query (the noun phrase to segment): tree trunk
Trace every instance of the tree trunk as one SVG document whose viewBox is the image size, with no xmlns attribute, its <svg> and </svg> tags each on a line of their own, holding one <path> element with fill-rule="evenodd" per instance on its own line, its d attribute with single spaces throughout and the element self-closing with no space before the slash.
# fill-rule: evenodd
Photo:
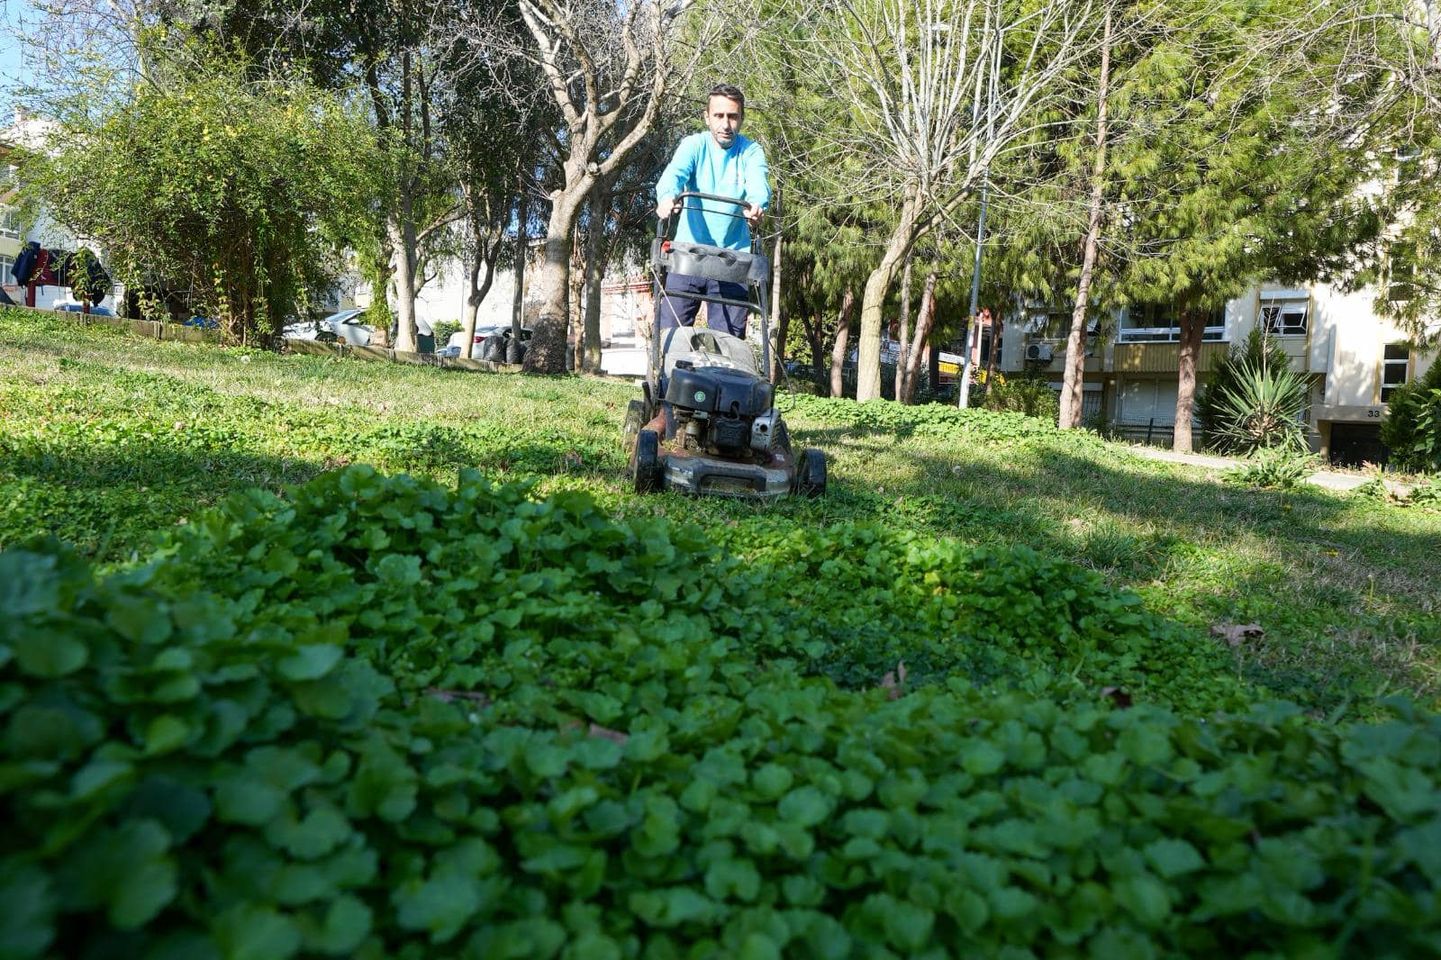
<svg viewBox="0 0 1441 960">
<path fill-rule="evenodd" d="M 812 313 L 802 315 L 802 324 L 811 355 L 811 366 L 814 377 L 818 379 L 826 368 L 824 344 L 824 318 L 820 315 Z"/>
<path fill-rule="evenodd" d="M 600 337 L 601 288 L 605 271 L 604 242 L 604 229 L 612 199 L 609 184 L 604 184 L 593 191 L 590 202 L 590 222 L 586 240 L 586 272 L 585 301 L 580 370 L 593 373 L 600 369 L 601 351 Z"/>
<path fill-rule="evenodd" d="M 933 394 L 940 393 L 940 372 L 939 361 L 940 346 L 931 335 L 927 353 L 928 375 L 931 390 Z M 933 302 L 932 311 L 934 313 L 935 307 Z"/>
<path fill-rule="evenodd" d="M 998 324 L 993 313 L 991 320 L 991 346 L 987 369 L 987 375 L 984 396 L 989 398 L 993 389 L 997 373 L 1001 347 L 1001 335 L 1005 324 Z"/>
<path fill-rule="evenodd" d="M 464 343 L 463 356 L 471 357 L 474 341 L 474 335 L 479 307 L 484 301 L 493 284 L 496 260 L 499 247 L 499 237 L 493 234 L 488 241 L 477 245 L 477 255 L 470 272 L 469 292 L 464 306 L 462 322 L 465 338 Z"/>
<path fill-rule="evenodd" d="M 407 198 L 402 198 L 401 211 L 388 218 L 387 230 L 392 250 L 392 284 L 396 297 L 395 317 L 397 326 L 396 340 L 391 346 L 398 351 L 416 352 L 415 291 L 417 269 L 416 256 L 417 247 L 415 226 L 408 214 L 410 204 Z"/>
<path fill-rule="evenodd" d="M 524 361 L 524 370 L 529 373 L 558 374 L 566 372 L 567 332 L 569 313 L 568 294 L 572 239 L 580 203 L 585 199 L 584 192 L 574 187 L 554 193 L 544 249 L 544 259 L 533 285 L 540 303 L 539 314 Z"/>
<path fill-rule="evenodd" d="M 898 345 L 898 353 L 895 372 L 893 397 L 897 402 L 904 402 L 907 395 L 907 349 L 909 344 L 912 268 L 911 258 L 907 256 L 903 271 L 897 341 Z"/>
<path fill-rule="evenodd" d="M 830 397 L 844 397 L 843 368 L 846 356 L 849 336 L 850 317 L 854 302 L 854 291 L 848 286 L 843 296 L 832 351 L 830 369 Z"/>
<path fill-rule="evenodd" d="M 909 193 L 903 201 L 898 221 L 879 264 L 869 275 L 864 290 L 858 347 L 857 391 L 856 400 L 861 401 L 876 399 L 881 395 L 880 382 L 880 344 L 883 325 L 883 307 L 897 269 L 906 257 L 920 233 L 917 217 L 918 201 Z"/>
<path fill-rule="evenodd" d="M 567 327 L 567 370 L 576 370 L 580 368 L 581 351 L 584 344 L 584 302 L 583 295 L 586 276 L 586 265 L 584 261 L 585 245 L 577 222 L 575 233 L 572 239 L 571 250 L 570 288 L 568 294 L 569 316 Z"/>
<path fill-rule="evenodd" d="M 1173 451 L 1184 453 L 1192 453 L 1193 445 L 1191 423 L 1195 397 L 1198 360 L 1204 333 L 1206 314 L 1201 309 L 1187 309 L 1182 312 L 1180 320 L 1181 325 L 1178 379 L 1178 391 L 1173 438 Z"/>
<path fill-rule="evenodd" d="M 517 178 L 517 228 L 514 275 L 514 288 L 511 323 L 512 329 L 512 342 L 520 343 L 524 314 L 525 269 L 529 254 L 528 233 L 529 200 L 528 186 L 523 175 Z"/>
<path fill-rule="evenodd" d="M 906 361 L 905 386 L 904 396 L 897 398 L 908 404 L 913 402 L 920 372 L 919 368 L 923 348 L 927 349 L 927 357 L 935 353 L 934 346 L 927 346 L 934 325 L 935 303 L 934 292 L 938 277 L 936 271 L 929 271 L 927 275 L 923 287 L 922 297 L 918 311 L 915 333 Z"/>
<path fill-rule="evenodd" d="M 1092 170 L 1092 183 L 1088 227 L 1084 242 L 1083 257 L 1066 349 L 1062 390 L 1060 401 L 1059 426 L 1064 429 L 1077 428 L 1082 424 L 1085 332 L 1089 292 L 1099 243 L 1103 210 L 1107 135 L 1107 103 L 1110 63 L 1111 33 L 1111 9 L 1107 6 L 1104 20 L 1096 132 L 1096 149 Z M 996 339 L 993 334 L 993 353 Z"/>
</svg>

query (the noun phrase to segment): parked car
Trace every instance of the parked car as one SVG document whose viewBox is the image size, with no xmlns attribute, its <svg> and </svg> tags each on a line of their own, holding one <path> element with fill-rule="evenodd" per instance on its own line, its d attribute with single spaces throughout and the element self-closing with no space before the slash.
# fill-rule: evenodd
<svg viewBox="0 0 1441 960">
<path fill-rule="evenodd" d="M 70 302 L 56 304 L 53 309 L 59 312 L 71 312 L 80 313 L 84 312 L 83 304 Z M 110 308 L 102 305 L 95 304 L 89 308 L 89 314 L 95 316 L 112 317 L 116 316 L 115 312 Z"/>
<path fill-rule="evenodd" d="M 503 325 L 477 326 L 474 333 L 473 347 L 470 357 L 480 360 L 485 341 L 494 336 L 509 337 L 511 329 L 509 324 Z M 446 346 L 437 352 L 439 356 L 453 358 L 462 356 L 465 343 L 465 334 L 463 329 L 451 335 Z M 532 330 L 527 327 L 521 327 L 521 344 L 527 344 L 532 335 Z"/>
<path fill-rule="evenodd" d="M 380 340 L 380 331 L 366 322 L 366 311 L 362 307 L 340 311 L 317 321 L 303 320 L 286 325 L 282 330 L 282 336 L 288 339 L 313 340 L 325 342 L 343 342 L 357 346 L 367 346 Z"/>
</svg>

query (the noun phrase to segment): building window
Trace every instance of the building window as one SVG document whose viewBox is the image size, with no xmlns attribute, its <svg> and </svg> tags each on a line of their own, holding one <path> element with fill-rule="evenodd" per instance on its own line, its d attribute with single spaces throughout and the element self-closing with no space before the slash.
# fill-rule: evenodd
<svg viewBox="0 0 1441 960">
<path fill-rule="evenodd" d="M 1121 343 L 1148 342 L 1179 342 L 1181 333 L 1179 315 L 1174 305 L 1148 304 L 1135 304 L 1123 310 L 1118 339 Z M 1224 339 L 1224 309 L 1215 309 L 1207 313 L 1202 339 L 1206 341 L 1220 341 Z"/>
<path fill-rule="evenodd" d="M 12 270 L 14 265 L 14 260 L 11 256 L 0 255 L 0 285 L 11 286 L 15 286 L 16 282 L 12 274 Z"/>
<path fill-rule="evenodd" d="M 13 209 L 6 207 L 0 207 L 0 236 L 18 240 L 20 233 L 20 224 L 18 216 Z"/>
<path fill-rule="evenodd" d="M 1381 403 L 1387 403 L 1394 391 L 1407 381 L 1410 349 L 1407 343 L 1394 343 L 1384 345 L 1382 372 Z"/>
<path fill-rule="evenodd" d="M 1309 304 L 1308 300 L 1296 298 L 1263 298 L 1260 303 L 1260 314 L 1264 332 L 1269 335 L 1281 337 L 1304 336 L 1307 331 Z"/>
<path fill-rule="evenodd" d="M 1142 380 L 1128 380 L 1123 382 L 1119 394 L 1118 421 L 1123 424 L 1146 425 L 1152 424 L 1168 426 L 1174 424 L 1178 389 L 1178 382 L 1174 379 L 1164 381 Z"/>
</svg>

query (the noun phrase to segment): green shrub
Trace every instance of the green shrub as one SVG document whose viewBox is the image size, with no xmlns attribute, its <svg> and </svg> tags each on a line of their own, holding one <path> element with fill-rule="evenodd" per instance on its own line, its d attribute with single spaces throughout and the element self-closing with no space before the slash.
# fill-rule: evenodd
<svg viewBox="0 0 1441 960">
<path fill-rule="evenodd" d="M 1413 505 L 1441 508 L 1441 477 L 1427 481 L 1414 487 L 1406 501 Z"/>
<path fill-rule="evenodd" d="M 446 346 L 452 335 L 459 332 L 463 329 L 463 324 L 459 321 L 452 320 L 438 322 L 433 325 L 435 340 L 438 348 Z"/>
<path fill-rule="evenodd" d="M 887 402 L 857 403 L 853 400 L 797 395 L 793 409 L 799 414 L 824 421 L 839 428 L 860 431 L 893 432 L 903 437 L 911 435 L 944 440 L 998 442 L 1043 438 L 1083 449 L 1097 449 L 1100 443 L 1096 437 L 1079 431 L 1062 431 L 1055 426 L 1055 418 L 1036 417 L 1017 411 L 998 411 L 973 407 L 963 409 L 943 404 L 929 404 L 910 406 Z"/>
<path fill-rule="evenodd" d="M 1217 397 L 1217 438 L 1223 450 L 1248 454 L 1264 448 L 1284 448 L 1294 452 L 1306 450 L 1303 419 L 1310 388 L 1307 377 L 1288 368 L 1254 368 L 1243 365 L 1233 388 Z"/>
<path fill-rule="evenodd" d="M 1253 329 L 1243 347 L 1234 348 L 1218 365 L 1209 384 L 1203 389 L 1198 408 L 1205 432 L 1213 445 L 1224 452 L 1247 454 L 1267 447 L 1284 447 L 1296 452 L 1304 452 L 1306 448 L 1304 414 L 1309 399 L 1310 381 L 1306 376 L 1291 369 L 1289 359 L 1280 345 Z"/>
<path fill-rule="evenodd" d="M 1066 704 L 949 680 L 912 690 L 845 690 L 757 647 L 771 604 L 697 531 L 656 520 L 611 521 L 580 495 L 538 501 L 467 478 L 457 492 L 356 468 L 312 482 L 289 503 L 253 493 L 199 519 L 149 564 L 102 577 L 54 542 L 0 555 L 0 764 L 8 817 L 0 845 L 0 947 L 8 957 L 510 957 L 1194 955 L 1425 955 L 1441 937 L 1441 721 L 1403 706 L 1378 725 L 1323 725 L 1282 704 L 1201 721 L 1149 706 L 1117 711 L 1096 698 Z M 914 557 L 944 596 L 952 557 Z M 979 560 L 951 586 L 984 581 L 991 566 Z M 1081 623 L 1040 657 L 1083 639 Z M 776 548 L 783 557 L 807 555 L 799 538 Z"/>
<path fill-rule="evenodd" d="M 1016 412 L 1054 424 L 1059 417 L 1059 397 L 1046 378 L 1039 377 L 1012 377 L 996 384 L 984 401 L 984 407 L 989 410 Z"/>
<path fill-rule="evenodd" d="M 1415 471 L 1441 471 L 1441 361 L 1435 361 L 1425 375 L 1398 388 L 1388 402 L 1386 415 L 1381 424 L 1381 439 L 1390 451 L 1390 463 L 1399 469 Z"/>
<path fill-rule="evenodd" d="M 1221 408 L 1222 398 L 1235 394 L 1243 379 L 1243 370 L 1284 369 L 1289 367 L 1289 358 L 1278 340 L 1265 335 L 1261 329 L 1253 328 L 1242 343 L 1231 345 L 1226 356 L 1218 361 L 1206 383 L 1199 389 L 1196 399 L 1196 414 L 1209 441 L 1215 443 L 1224 421 Z"/>
<path fill-rule="evenodd" d="M 1310 454 L 1301 454 L 1283 447 L 1260 448 L 1249 462 L 1226 472 L 1225 479 L 1230 482 L 1266 489 L 1289 490 L 1294 489 L 1316 470 L 1318 458 Z"/>
</svg>

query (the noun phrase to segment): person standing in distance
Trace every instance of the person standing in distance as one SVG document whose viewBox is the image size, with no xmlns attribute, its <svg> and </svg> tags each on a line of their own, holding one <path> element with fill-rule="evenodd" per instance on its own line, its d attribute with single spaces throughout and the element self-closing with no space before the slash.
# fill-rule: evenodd
<svg viewBox="0 0 1441 960">
<path fill-rule="evenodd" d="M 731 197 L 744 201 L 744 219 L 735 216 L 736 208 L 712 201 L 689 200 L 679 222 L 675 240 L 749 252 L 752 227 L 757 227 L 770 200 L 767 163 L 761 145 L 739 134 L 744 115 L 744 95 L 738 87 L 722 83 L 709 90 L 706 111 L 707 132 L 694 134 L 682 140 L 656 184 L 657 216 L 665 220 L 676 212 L 679 193 L 690 191 Z M 744 300 L 748 297 L 744 285 L 673 273 L 666 277 L 666 292 Z M 701 304 L 695 299 L 664 297 L 657 306 L 657 331 L 693 324 Z M 743 307 L 710 303 L 707 308 L 708 323 L 713 328 L 744 339 L 748 311 Z"/>
</svg>

